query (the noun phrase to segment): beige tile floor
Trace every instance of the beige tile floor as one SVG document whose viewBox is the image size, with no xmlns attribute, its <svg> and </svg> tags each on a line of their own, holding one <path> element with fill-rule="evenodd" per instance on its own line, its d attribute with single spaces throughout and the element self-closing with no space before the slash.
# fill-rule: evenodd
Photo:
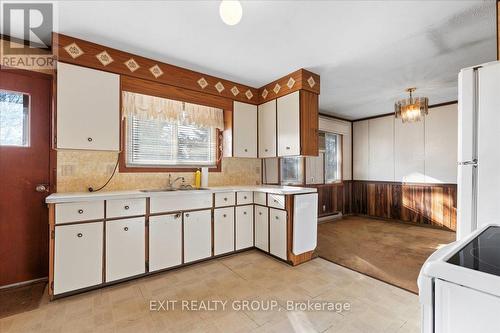
<svg viewBox="0 0 500 333">
<path fill-rule="evenodd" d="M 202 263 L 102 289 L 49 302 L 46 297 L 38 309 L 2 319 L 0 323 L 0 332 L 198 332 L 409 332 L 419 332 L 419 308 L 417 296 L 408 292 L 318 258 L 297 267 L 291 267 L 257 251 L 253 250 L 242 253 Z M 348 303 L 350 310 L 337 313 L 330 311 L 291 311 L 286 309 L 287 300 Z M 206 311 L 182 311 L 181 300 L 228 300 L 226 310 Z M 230 304 L 239 305 L 239 300 L 247 300 L 277 302 L 278 307 L 271 311 L 234 310 Z M 163 311 L 150 311 L 150 300 L 178 300 L 175 310 Z"/>
</svg>

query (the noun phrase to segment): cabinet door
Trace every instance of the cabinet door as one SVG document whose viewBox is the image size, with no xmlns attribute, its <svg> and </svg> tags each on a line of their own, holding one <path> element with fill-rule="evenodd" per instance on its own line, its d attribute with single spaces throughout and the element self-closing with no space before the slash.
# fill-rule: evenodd
<svg viewBox="0 0 500 333">
<path fill-rule="evenodd" d="M 255 208 L 255 247 L 256 247 L 264 251 L 269 252 L 269 226 L 268 222 L 269 208 L 261 206 L 256 205 Z"/>
<path fill-rule="evenodd" d="M 186 263 L 210 257 L 212 253 L 211 220 L 211 210 L 203 210 L 201 211 L 197 211 L 184 213 L 184 262 Z"/>
<path fill-rule="evenodd" d="M 273 157 L 277 157 L 276 144 L 276 100 L 273 100 L 266 103 L 259 105 L 258 110 L 258 136 L 259 156 L 260 158 Z"/>
<path fill-rule="evenodd" d="M 270 234 L 270 243 L 269 245 L 270 253 L 284 260 L 287 260 L 287 215 L 285 210 L 270 209 L 269 222 L 270 226 L 269 230 Z"/>
<path fill-rule="evenodd" d="M 240 206 L 236 207 L 236 250 L 252 247 L 254 242 L 253 213 L 253 205 L 248 205 L 244 206 Z"/>
<path fill-rule="evenodd" d="M 217 255 L 234 251 L 235 247 L 234 222 L 234 207 L 230 207 L 226 208 L 214 209 L 214 255 Z"/>
<path fill-rule="evenodd" d="M 145 273 L 145 217 L 127 219 L 110 221 L 106 222 L 106 282 L 113 281 Z"/>
<path fill-rule="evenodd" d="M 277 130 L 278 152 L 278 156 L 293 156 L 300 155 L 300 104 L 299 91 L 286 95 L 277 99 Z"/>
<path fill-rule="evenodd" d="M 174 214 L 156 216 L 151 216 L 149 219 L 149 271 L 154 271 L 176 266 L 182 264 L 182 217 L 180 213 Z"/>
<path fill-rule="evenodd" d="M 120 85 L 120 79 L 119 75 L 58 62 L 57 74 L 57 148 L 64 149 L 81 149 L 115 151 L 119 151 L 119 129 L 120 121 L 119 117 Z"/>
<path fill-rule="evenodd" d="M 324 184 L 324 153 L 320 153 L 319 156 L 311 157 L 306 157 L 306 184 Z"/>
<path fill-rule="evenodd" d="M 102 283 L 103 232 L 103 222 L 96 222 L 61 226 L 55 226 L 55 233 L 54 272 L 54 294 L 56 295 L 67 292 L 100 284 Z"/>
<path fill-rule="evenodd" d="M 257 157 L 257 106 L 239 102 L 234 102 L 233 119 L 233 141 L 234 157 Z"/>
</svg>

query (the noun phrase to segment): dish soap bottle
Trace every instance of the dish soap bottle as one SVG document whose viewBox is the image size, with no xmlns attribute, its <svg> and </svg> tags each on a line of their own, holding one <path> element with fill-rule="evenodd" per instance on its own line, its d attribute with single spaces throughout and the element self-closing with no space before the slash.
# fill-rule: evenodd
<svg viewBox="0 0 500 333">
<path fill-rule="evenodd" d="M 195 186 L 196 188 L 200 188 L 201 184 L 201 174 L 200 170 L 197 170 L 195 173 Z"/>
</svg>

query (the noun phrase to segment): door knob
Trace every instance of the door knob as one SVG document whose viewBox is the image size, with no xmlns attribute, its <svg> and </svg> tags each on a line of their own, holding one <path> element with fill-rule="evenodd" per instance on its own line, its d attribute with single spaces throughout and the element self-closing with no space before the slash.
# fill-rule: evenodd
<svg viewBox="0 0 500 333">
<path fill-rule="evenodd" d="M 35 190 L 38 192 L 49 192 L 49 185 L 47 184 L 38 184 L 37 186 L 36 184 Z"/>
</svg>

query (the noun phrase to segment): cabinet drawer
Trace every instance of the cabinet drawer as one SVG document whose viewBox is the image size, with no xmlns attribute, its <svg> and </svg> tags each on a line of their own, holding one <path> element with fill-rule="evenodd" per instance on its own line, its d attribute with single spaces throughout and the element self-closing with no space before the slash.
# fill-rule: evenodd
<svg viewBox="0 0 500 333">
<path fill-rule="evenodd" d="M 126 199 L 110 200 L 106 201 L 106 215 L 108 218 L 130 216 L 145 215 L 146 211 L 146 198 L 139 198 L 137 199 Z"/>
<path fill-rule="evenodd" d="M 104 201 L 89 201 L 85 202 L 67 203 L 55 204 L 55 223 L 59 224 L 91 220 L 98 220 L 104 218 Z"/>
<path fill-rule="evenodd" d="M 224 208 L 214 209 L 214 255 L 218 255 L 234 251 L 234 211 L 234 207 Z"/>
<path fill-rule="evenodd" d="M 102 283 L 103 234 L 103 222 L 95 222 L 55 227 L 54 273 L 54 293 L 55 295 L 88 287 L 100 284 Z"/>
<path fill-rule="evenodd" d="M 106 282 L 113 281 L 145 273 L 145 217 L 134 218 L 112 221 L 108 221 L 106 225 Z"/>
<path fill-rule="evenodd" d="M 235 193 L 233 192 L 225 192 L 223 193 L 215 193 L 215 207 L 232 206 L 236 205 L 235 204 Z"/>
<path fill-rule="evenodd" d="M 282 209 L 285 209 L 285 197 L 284 195 L 272 194 L 268 194 L 268 206 L 271 207 Z"/>
<path fill-rule="evenodd" d="M 254 192 L 254 203 L 257 204 L 265 206 L 267 204 L 266 197 L 267 194 L 263 192 Z"/>
<path fill-rule="evenodd" d="M 181 191 L 177 191 L 174 195 L 170 194 L 163 196 L 154 196 L 150 198 L 150 213 L 156 213 L 171 212 L 187 210 L 191 210 L 207 208 L 212 208 L 212 193 L 178 193 Z"/>
<path fill-rule="evenodd" d="M 237 192 L 236 197 L 237 195 L 237 204 L 239 205 L 252 204 L 253 202 L 253 192 L 249 191 L 246 191 L 242 192 Z"/>
</svg>

